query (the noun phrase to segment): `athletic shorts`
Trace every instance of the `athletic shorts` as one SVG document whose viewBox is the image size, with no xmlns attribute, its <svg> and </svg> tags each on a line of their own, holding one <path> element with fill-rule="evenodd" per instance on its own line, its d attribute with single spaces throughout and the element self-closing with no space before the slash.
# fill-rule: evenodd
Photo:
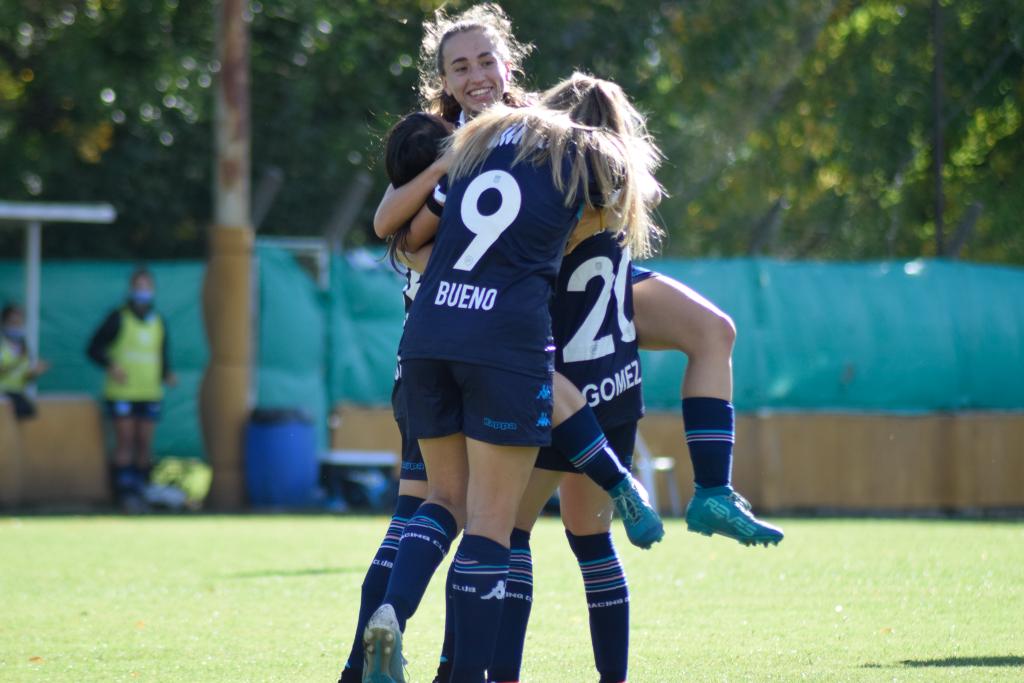
<svg viewBox="0 0 1024 683">
<path fill-rule="evenodd" d="M 421 451 L 417 440 L 408 436 L 408 420 L 405 414 L 396 416 L 396 420 L 401 436 L 402 459 L 400 479 L 405 480 L 425 481 L 427 477 Z"/>
<path fill-rule="evenodd" d="M 637 264 L 631 262 L 630 266 L 631 266 L 630 276 L 631 282 L 634 285 L 659 274 L 657 272 L 635 265 Z"/>
<path fill-rule="evenodd" d="M 402 360 L 402 377 L 408 437 L 412 439 L 437 438 L 459 433 L 482 442 L 504 446 L 545 446 L 550 444 L 552 398 L 551 375 L 541 378 L 483 365 L 445 360 L 420 359 Z"/>
<path fill-rule="evenodd" d="M 635 444 L 638 425 L 637 421 L 631 421 L 604 431 L 605 435 L 612 449 L 615 453 L 619 461 L 627 470 L 631 469 L 632 460 Z M 567 456 L 550 446 L 540 448 L 535 467 L 540 469 L 576 473 Z"/>
<path fill-rule="evenodd" d="M 132 417 L 146 420 L 155 421 L 159 420 L 161 413 L 161 402 L 157 401 L 136 401 L 106 400 L 105 403 L 107 415 L 112 418 L 119 418 Z"/>
</svg>

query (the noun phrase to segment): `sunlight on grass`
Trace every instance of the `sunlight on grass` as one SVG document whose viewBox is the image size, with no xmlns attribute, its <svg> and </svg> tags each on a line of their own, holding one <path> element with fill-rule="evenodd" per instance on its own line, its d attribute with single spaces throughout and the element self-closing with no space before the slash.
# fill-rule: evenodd
<svg viewBox="0 0 1024 683">
<path fill-rule="evenodd" d="M 1024 523 L 861 520 L 785 520 L 787 539 L 777 548 L 746 549 L 733 542 L 690 535 L 680 523 L 670 523 L 666 540 L 648 552 L 632 549 L 617 535 L 632 589 L 631 681 L 1010 681 L 1024 678 L 1024 637 L 1018 621 L 1024 612 Z M 138 517 L 0 517 L 0 605 L 0 681 L 335 681 L 351 641 L 363 574 L 387 523 L 382 517 Z M 557 520 L 543 520 L 533 535 L 536 593 L 522 680 L 537 683 L 595 680 L 581 580 Z M 440 583 L 435 581 L 405 636 L 412 681 L 430 681 L 440 643 L 442 607 Z"/>
</svg>

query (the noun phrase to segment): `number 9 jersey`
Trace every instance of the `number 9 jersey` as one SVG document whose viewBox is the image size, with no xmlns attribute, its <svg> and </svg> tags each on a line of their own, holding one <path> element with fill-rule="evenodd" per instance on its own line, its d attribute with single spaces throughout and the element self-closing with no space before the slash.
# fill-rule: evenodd
<svg viewBox="0 0 1024 683">
<path fill-rule="evenodd" d="M 578 388 L 594 411 L 599 423 L 605 430 L 639 420 L 644 412 L 637 338 L 634 326 L 630 258 L 628 250 L 622 248 L 616 235 L 606 231 L 585 239 L 569 254 L 564 257 L 551 310 L 556 351 L 555 368 Z"/>
<path fill-rule="evenodd" d="M 458 179 L 448 190 L 434 247 L 406 324 L 400 350 L 401 359 L 439 359 L 486 365 L 541 378 L 551 373 L 553 349 L 549 305 L 567 238 L 578 219 L 580 206 L 566 207 L 565 194 L 554 186 L 550 162 L 538 166 L 526 161 L 513 165 L 523 129 L 515 127 L 504 132 L 475 175 Z M 562 177 L 570 176 L 567 162 Z"/>
</svg>

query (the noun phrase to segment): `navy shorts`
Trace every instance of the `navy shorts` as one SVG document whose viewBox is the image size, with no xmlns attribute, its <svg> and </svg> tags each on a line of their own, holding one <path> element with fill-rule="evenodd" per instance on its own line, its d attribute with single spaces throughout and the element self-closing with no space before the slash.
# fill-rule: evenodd
<svg viewBox="0 0 1024 683">
<path fill-rule="evenodd" d="M 392 395 L 393 412 L 401 437 L 402 461 L 400 479 L 405 480 L 425 481 L 427 477 L 420 449 L 417 440 L 409 437 L 408 432 L 408 421 L 405 411 L 401 379 L 395 383 Z"/>
<path fill-rule="evenodd" d="M 632 460 L 635 444 L 638 424 L 635 420 L 606 430 L 605 435 L 608 440 L 609 444 L 621 463 L 627 470 L 631 469 Z M 535 467 L 540 469 L 576 473 L 567 456 L 550 446 L 540 449 Z"/>
<path fill-rule="evenodd" d="M 418 441 L 408 436 L 407 420 L 404 416 L 397 420 L 401 435 L 402 449 L 402 459 L 400 479 L 404 480 L 427 481 L 427 476 Z"/>
<path fill-rule="evenodd" d="M 657 275 L 657 272 L 638 266 L 634 263 L 630 262 L 630 268 L 631 266 L 630 276 L 631 284 L 636 284 Z"/>
<path fill-rule="evenodd" d="M 486 443 L 505 446 L 545 446 L 550 444 L 552 398 L 551 375 L 541 378 L 483 365 L 445 360 L 413 359 L 402 361 L 402 378 L 408 436 L 413 439 L 438 438 L 458 433 Z"/>
<path fill-rule="evenodd" d="M 161 401 L 140 401 L 106 400 L 105 403 L 107 415 L 112 418 L 123 418 L 130 417 L 147 420 L 155 421 L 159 420 L 161 413 Z"/>
</svg>

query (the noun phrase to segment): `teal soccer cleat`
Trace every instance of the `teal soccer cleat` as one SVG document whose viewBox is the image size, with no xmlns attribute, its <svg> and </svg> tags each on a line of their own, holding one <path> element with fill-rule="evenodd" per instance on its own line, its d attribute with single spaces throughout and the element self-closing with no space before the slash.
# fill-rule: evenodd
<svg viewBox="0 0 1024 683">
<path fill-rule="evenodd" d="M 749 502 L 729 485 L 705 488 L 698 487 L 686 510 L 686 519 L 688 530 L 709 536 L 717 534 L 736 540 L 744 545 L 769 544 L 777 545 L 784 537 L 783 531 L 779 528 L 757 519 L 753 514 Z"/>
<path fill-rule="evenodd" d="M 609 493 L 625 527 L 628 538 L 633 545 L 644 549 L 648 549 L 663 538 L 664 534 L 663 524 L 657 512 L 651 505 L 646 491 L 640 482 L 628 473 L 626 478 L 612 489 Z"/>
<path fill-rule="evenodd" d="M 362 683 L 406 683 L 404 668 L 405 662 L 402 655 L 402 634 L 393 607 L 385 603 L 369 619 L 363 635 L 364 649 L 364 664 L 362 678 Z"/>
</svg>

